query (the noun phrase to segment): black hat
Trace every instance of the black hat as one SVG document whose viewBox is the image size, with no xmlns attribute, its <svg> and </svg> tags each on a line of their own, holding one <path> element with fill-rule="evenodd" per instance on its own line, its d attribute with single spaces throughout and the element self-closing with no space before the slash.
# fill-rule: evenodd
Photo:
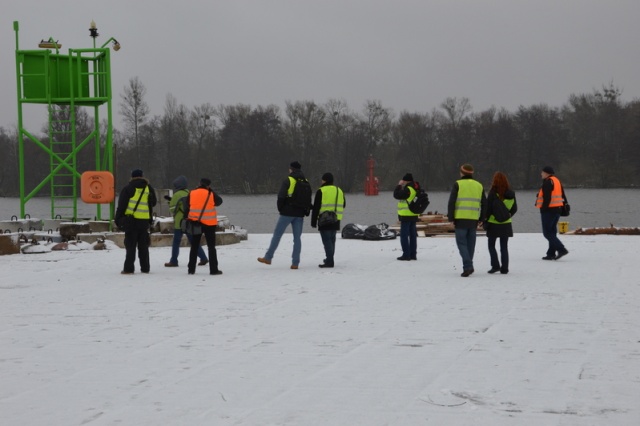
<svg viewBox="0 0 640 426">
<path fill-rule="evenodd" d="M 143 175 L 143 171 L 140 169 L 135 169 L 131 172 L 131 176 L 132 178 L 137 177 L 142 177 Z"/>
<path fill-rule="evenodd" d="M 300 170 L 302 168 L 301 164 L 297 161 L 292 161 L 294 162 L 290 163 L 290 167 L 291 169 L 295 169 Z"/>
<path fill-rule="evenodd" d="M 322 180 L 326 183 L 328 184 L 332 184 L 334 180 L 334 178 L 332 174 L 328 172 L 322 175 Z"/>
<path fill-rule="evenodd" d="M 407 173 L 403 176 L 402 180 L 405 181 L 413 181 L 413 177 L 411 173 Z"/>
<path fill-rule="evenodd" d="M 550 166 L 546 166 L 542 168 L 542 171 L 548 174 L 553 175 L 555 174 L 554 169 Z"/>
<path fill-rule="evenodd" d="M 201 178 L 200 182 L 200 186 L 202 186 L 206 187 L 210 186 L 211 182 L 211 180 L 207 178 Z"/>
</svg>

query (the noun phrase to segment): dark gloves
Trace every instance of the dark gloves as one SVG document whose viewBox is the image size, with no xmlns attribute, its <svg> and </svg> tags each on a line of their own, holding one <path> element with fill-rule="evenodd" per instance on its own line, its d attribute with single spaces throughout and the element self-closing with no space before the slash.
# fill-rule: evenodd
<svg viewBox="0 0 640 426">
<path fill-rule="evenodd" d="M 167 195 L 165 195 L 164 198 L 165 200 L 170 201 L 171 199 L 171 197 Z"/>
</svg>

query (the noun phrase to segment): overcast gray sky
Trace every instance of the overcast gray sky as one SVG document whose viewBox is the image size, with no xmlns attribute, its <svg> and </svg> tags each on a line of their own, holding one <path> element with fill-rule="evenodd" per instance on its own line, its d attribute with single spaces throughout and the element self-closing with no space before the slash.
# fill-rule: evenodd
<svg viewBox="0 0 640 426">
<path fill-rule="evenodd" d="M 38 41 L 52 37 L 62 43 L 62 51 L 93 46 L 88 30 L 91 20 L 95 20 L 100 34 L 98 46 L 115 36 L 123 47 L 112 55 L 112 80 L 116 117 L 121 93 L 131 77 L 138 76 L 147 89 L 147 98 L 152 114 L 162 114 L 167 93 L 172 95 L 189 109 L 207 102 L 213 104 L 284 105 L 285 101 L 312 100 L 322 105 L 329 99 L 344 99 L 352 110 L 360 111 L 367 100 L 377 100 L 394 111 L 429 112 L 448 97 L 468 97 L 475 112 L 495 105 L 513 111 L 520 105 L 543 103 L 561 107 L 571 94 L 588 93 L 612 82 L 623 91 L 623 101 L 640 98 L 639 0 L 261 0 L 202 1 L 198 0 L 56 0 L 11 0 L 3 4 L 0 22 L 0 126 L 8 128 L 17 123 L 14 21 L 20 21 L 20 49 L 37 49 Z M 37 123 L 46 122 L 46 109 L 37 112 Z"/>
</svg>

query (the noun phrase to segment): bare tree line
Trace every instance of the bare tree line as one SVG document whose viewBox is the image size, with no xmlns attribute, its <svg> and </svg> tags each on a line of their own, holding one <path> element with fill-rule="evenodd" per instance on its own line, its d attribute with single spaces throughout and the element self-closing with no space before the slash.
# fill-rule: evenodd
<svg viewBox="0 0 640 426">
<path fill-rule="evenodd" d="M 376 161 L 376 175 L 380 181 L 380 190 L 391 190 L 401 175 L 409 172 L 430 190 L 446 190 L 457 176 L 458 166 L 469 161 L 474 165 L 479 180 L 488 185 L 494 170 L 506 172 L 515 188 L 533 188 L 539 185 L 539 170 L 545 165 L 552 165 L 569 186 L 600 187 L 629 187 L 640 185 L 640 100 L 623 103 L 620 90 L 611 84 L 587 94 L 571 95 L 565 105 L 556 108 L 543 104 L 519 107 L 516 112 L 494 107 L 475 113 L 467 98 L 446 98 L 437 109 L 425 113 L 404 111 L 396 115 L 378 101 L 368 101 L 360 111 L 353 111 L 343 100 L 330 100 L 322 105 L 312 101 L 287 101 L 283 111 L 278 106 L 220 105 L 205 104 L 188 108 L 171 95 L 167 95 L 162 115 L 151 116 L 145 99 L 146 88 L 136 76 L 124 89 L 119 106 L 125 129 L 114 131 L 117 187 L 124 186 L 133 168 L 142 168 L 156 188 L 170 188 L 173 179 L 183 173 L 193 184 L 201 177 L 211 177 L 214 188 L 223 193 L 258 194 L 276 192 L 291 160 L 299 160 L 308 179 L 316 183 L 324 172 L 331 171 L 346 192 L 363 191 L 367 160 L 371 155 Z M 0 195 L 17 196 L 18 188 L 16 135 L 0 127 Z M 25 155 L 34 170 L 48 170 L 48 158 L 33 147 Z M 79 158 L 79 167 L 92 168 L 92 153 Z M 88 124 L 88 118 L 81 114 L 80 126 Z"/>
</svg>

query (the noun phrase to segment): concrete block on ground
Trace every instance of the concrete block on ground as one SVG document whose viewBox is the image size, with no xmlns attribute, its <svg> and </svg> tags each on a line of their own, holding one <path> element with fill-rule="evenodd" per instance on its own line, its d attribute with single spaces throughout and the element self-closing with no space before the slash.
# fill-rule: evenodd
<svg viewBox="0 0 640 426">
<path fill-rule="evenodd" d="M 20 252 L 19 235 L 16 233 L 8 233 L 6 234 L 0 234 L 0 255 L 19 254 Z"/>
<path fill-rule="evenodd" d="M 44 219 L 42 222 L 42 230 L 45 231 L 50 231 L 48 230 L 59 232 L 60 224 L 68 221 L 61 219 Z"/>
<path fill-rule="evenodd" d="M 164 234 L 173 234 L 174 230 L 174 222 L 172 218 L 170 221 L 157 221 L 157 231 Z"/>
<path fill-rule="evenodd" d="M 60 225 L 59 232 L 62 237 L 68 241 L 76 238 L 79 233 L 90 233 L 91 229 L 88 222 L 62 222 Z"/>
<path fill-rule="evenodd" d="M 4 234 L 6 231 L 13 232 L 22 232 L 33 231 L 42 229 L 42 221 L 39 219 L 17 219 L 19 220 L 0 221 L 0 229 Z"/>
<path fill-rule="evenodd" d="M 39 241 L 56 242 L 54 243 L 62 242 L 64 239 L 60 233 L 58 232 L 48 232 L 41 231 L 39 232 L 34 232 L 34 238 Z"/>
<path fill-rule="evenodd" d="M 110 222 L 108 221 L 88 221 L 89 224 L 91 232 L 96 233 L 101 233 L 110 232 Z"/>
<path fill-rule="evenodd" d="M 93 232 L 91 233 L 81 233 L 77 234 L 76 239 L 79 241 L 88 242 L 86 243 L 92 244 L 98 241 L 98 240 L 102 240 L 111 239 L 106 237 L 108 233 Z M 122 243 L 122 247 L 124 247 L 124 243 Z"/>
</svg>

